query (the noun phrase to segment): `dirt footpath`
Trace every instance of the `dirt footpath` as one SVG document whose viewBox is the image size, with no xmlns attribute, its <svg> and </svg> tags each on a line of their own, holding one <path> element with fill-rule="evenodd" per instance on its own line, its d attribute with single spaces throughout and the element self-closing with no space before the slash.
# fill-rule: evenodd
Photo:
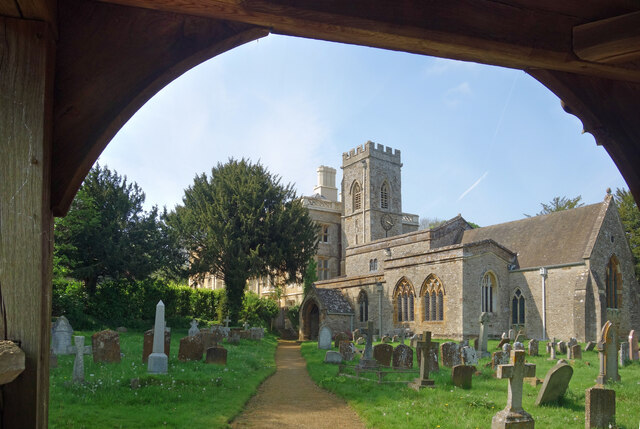
<svg viewBox="0 0 640 429">
<path fill-rule="evenodd" d="M 332 428 L 343 427 L 352 429 L 365 428 L 365 426 L 352 409 L 342 400 L 315 385 L 306 371 L 306 363 L 300 354 L 300 346 L 292 341 L 280 341 L 276 353 L 277 371 L 260 386 L 256 395 L 248 402 L 244 412 L 231 423 L 231 428 Z"/>
</svg>

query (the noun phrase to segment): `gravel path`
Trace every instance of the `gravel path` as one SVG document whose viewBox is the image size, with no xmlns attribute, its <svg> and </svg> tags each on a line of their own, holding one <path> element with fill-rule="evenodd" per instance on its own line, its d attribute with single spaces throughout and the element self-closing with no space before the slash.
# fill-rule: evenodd
<svg viewBox="0 0 640 429">
<path fill-rule="evenodd" d="M 342 400 L 315 385 L 307 373 L 306 364 L 300 353 L 300 345 L 292 341 L 279 341 L 276 353 L 277 371 L 260 386 L 257 393 L 247 404 L 244 412 L 231 423 L 231 428 L 332 428 L 343 427 L 351 429 L 365 428 L 365 426 L 353 410 Z"/>
</svg>

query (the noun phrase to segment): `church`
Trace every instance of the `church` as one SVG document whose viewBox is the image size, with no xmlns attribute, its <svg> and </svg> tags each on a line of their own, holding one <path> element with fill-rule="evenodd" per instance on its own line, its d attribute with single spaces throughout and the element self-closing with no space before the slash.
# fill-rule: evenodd
<svg viewBox="0 0 640 429">
<path fill-rule="evenodd" d="M 522 329 L 528 338 L 597 341 L 601 326 L 610 319 L 625 336 L 631 328 L 640 329 L 639 288 L 634 272 L 633 258 L 612 196 L 608 193 L 600 203 L 475 229 L 460 215 L 432 229 L 419 230 L 418 216 L 402 212 L 401 152 L 370 141 L 342 155 L 341 202 L 336 185 L 336 170 L 326 166 L 318 167 L 318 182 L 313 196 L 303 198 L 303 202 L 320 228 L 317 262 L 318 281 L 301 303 L 299 339 L 316 339 L 321 326 L 327 325 L 335 332 L 364 328 L 372 320 L 377 335 L 392 334 L 404 329 L 414 332 L 431 331 L 435 338 L 467 339 L 478 335 L 480 315 L 484 312 L 490 336 L 497 337 L 512 328 Z"/>
</svg>

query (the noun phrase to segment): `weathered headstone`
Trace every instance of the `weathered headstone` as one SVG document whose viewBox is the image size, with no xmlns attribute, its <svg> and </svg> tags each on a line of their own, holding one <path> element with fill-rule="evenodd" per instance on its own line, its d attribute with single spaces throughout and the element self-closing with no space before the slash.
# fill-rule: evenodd
<svg viewBox="0 0 640 429">
<path fill-rule="evenodd" d="M 205 363 L 210 364 L 227 365 L 227 351 L 222 345 L 218 345 L 208 348 L 206 351 L 206 356 Z"/>
<path fill-rule="evenodd" d="M 71 336 L 72 338 L 73 329 L 65 316 L 59 316 L 57 319 L 52 328 L 52 350 L 55 355 L 61 355 L 73 353 Z"/>
<path fill-rule="evenodd" d="M 545 377 L 542 388 L 540 390 L 535 403 L 537 406 L 544 404 L 557 401 L 559 398 L 563 397 L 567 389 L 573 373 L 573 368 L 563 360 L 560 360 L 556 365 L 549 370 Z"/>
<path fill-rule="evenodd" d="M 331 329 L 327 326 L 323 326 L 320 330 L 319 332 L 318 339 L 318 348 L 326 350 L 331 349 L 332 333 Z"/>
<path fill-rule="evenodd" d="M 510 329 L 508 332 L 508 338 L 512 341 L 516 340 L 515 339 L 515 334 L 516 334 L 514 329 Z"/>
<path fill-rule="evenodd" d="M 421 356 L 419 377 L 414 380 L 414 381 L 408 385 L 415 390 L 419 390 L 426 387 L 434 387 L 434 380 L 429 379 L 429 362 L 428 351 L 432 348 L 431 341 L 431 332 L 425 331 L 422 336 L 421 340 L 417 342 L 417 351 Z"/>
<path fill-rule="evenodd" d="M 364 368 L 376 368 L 378 365 L 377 361 L 374 357 L 373 344 L 373 322 L 368 320 L 367 325 L 367 338 L 364 352 L 358 364 L 359 367 Z"/>
<path fill-rule="evenodd" d="M 457 365 L 452 368 L 452 381 L 455 386 L 465 389 L 470 389 L 472 386 L 472 377 L 476 370 L 476 366 L 464 365 Z"/>
<path fill-rule="evenodd" d="M 520 350 L 524 351 L 524 344 L 522 342 L 516 341 L 515 340 L 513 347 L 514 350 Z"/>
<path fill-rule="evenodd" d="M 452 368 L 453 366 L 462 364 L 460 356 L 460 348 L 458 343 L 452 342 L 445 342 L 440 345 L 440 350 L 442 359 L 441 360 L 442 365 L 448 367 Z"/>
<path fill-rule="evenodd" d="M 168 355 L 164 353 L 165 347 L 165 330 L 166 326 L 165 319 L 165 308 L 164 303 L 160 300 L 156 307 L 152 353 L 149 355 L 147 367 L 148 372 L 154 374 L 166 374 L 168 371 Z"/>
<path fill-rule="evenodd" d="M 482 312 L 479 318 L 479 322 L 480 326 L 479 333 L 477 353 L 479 358 L 482 358 L 489 355 L 488 350 L 488 328 L 487 324 L 489 319 L 489 314 L 485 312 Z"/>
<path fill-rule="evenodd" d="M 264 336 L 264 329 L 260 327 L 253 327 L 249 329 L 250 333 L 250 339 L 255 340 L 261 340 Z"/>
<path fill-rule="evenodd" d="M 611 428 L 615 423 L 615 390 L 611 389 L 607 389 L 600 385 L 585 390 L 585 428 Z"/>
<path fill-rule="evenodd" d="M 240 337 L 238 333 L 236 332 L 231 332 L 228 337 L 227 339 L 227 343 L 230 344 L 236 345 L 240 343 Z"/>
<path fill-rule="evenodd" d="M 408 346 L 401 344 L 393 349 L 392 366 L 394 368 L 405 369 L 409 369 L 413 368 L 413 350 Z"/>
<path fill-rule="evenodd" d="M 84 336 L 74 336 L 74 340 L 76 352 L 76 354 L 73 367 L 72 380 L 75 383 L 83 383 L 85 379 L 84 366 L 84 353 L 83 355 L 85 338 Z"/>
<path fill-rule="evenodd" d="M 477 365 L 478 361 L 478 358 L 475 349 L 471 347 L 467 346 L 461 348 L 460 354 L 462 363 L 462 364 L 468 366 Z"/>
<path fill-rule="evenodd" d="M 142 362 L 146 364 L 148 361 L 148 357 L 153 351 L 154 335 L 154 331 L 155 330 L 151 329 L 144 332 L 143 347 Z M 165 328 L 164 345 L 164 352 L 168 357 L 170 354 L 171 332 L 171 328 Z"/>
<path fill-rule="evenodd" d="M 510 357 L 510 364 L 498 366 L 496 377 L 500 379 L 509 379 L 508 399 L 506 408 L 494 415 L 492 422 L 492 429 L 505 428 L 529 428 L 533 429 L 535 424 L 533 417 L 522 408 L 523 380 L 526 377 L 534 377 L 536 366 L 532 364 L 525 363 L 525 354 L 524 350 L 512 350 Z"/>
<path fill-rule="evenodd" d="M 400 344 L 403 345 L 405 344 L 405 338 L 406 334 L 404 330 L 402 330 L 400 336 Z"/>
<path fill-rule="evenodd" d="M 120 362 L 121 358 L 119 338 L 119 334 L 117 332 L 110 330 L 106 330 L 92 334 L 92 341 L 93 359 L 95 363 L 101 362 L 105 362 L 109 363 L 114 362 Z"/>
<path fill-rule="evenodd" d="M 562 354 L 566 354 L 567 352 L 568 346 L 567 348 L 567 343 L 563 341 L 561 341 L 557 343 L 557 348 L 559 353 L 560 352 Z"/>
<path fill-rule="evenodd" d="M 199 361 L 203 359 L 204 349 L 201 335 L 190 336 L 182 338 L 180 341 L 179 351 L 178 356 L 178 360 L 185 362 L 194 360 Z"/>
<path fill-rule="evenodd" d="M 410 337 L 410 345 L 412 348 L 416 348 L 417 344 L 417 342 L 421 340 L 421 336 L 418 334 L 414 334 L 414 335 Z"/>
<path fill-rule="evenodd" d="M 378 344 L 373 347 L 373 354 L 375 359 L 379 365 L 386 366 L 391 366 L 391 361 L 393 353 L 393 347 L 389 344 Z"/>
<path fill-rule="evenodd" d="M 392 342 L 392 338 L 390 336 L 386 335 L 382 337 L 381 342 L 384 343 L 390 343 Z"/>
<path fill-rule="evenodd" d="M 338 364 L 342 363 L 342 355 L 338 352 L 330 350 L 326 352 L 324 362 L 327 363 Z"/>
<path fill-rule="evenodd" d="M 581 360 L 582 358 L 582 352 L 580 344 L 576 344 L 572 346 L 571 347 L 571 354 L 573 359 L 576 360 Z"/>
<path fill-rule="evenodd" d="M 629 345 L 629 358 L 632 362 L 633 361 L 639 360 L 640 357 L 639 350 L 638 338 L 635 330 L 631 330 L 628 337 Z"/>
<path fill-rule="evenodd" d="M 246 331 L 250 328 L 250 324 L 247 322 L 246 321 L 243 325 L 243 330 Z"/>
<path fill-rule="evenodd" d="M 510 339 L 508 338 L 503 338 L 498 344 L 497 348 L 499 349 L 503 349 L 503 346 L 506 344 L 510 344 Z"/>
<path fill-rule="evenodd" d="M 507 343 L 503 345 L 502 350 L 509 355 L 512 349 L 512 347 L 510 343 Z"/>
<path fill-rule="evenodd" d="M 528 344 L 528 352 L 529 356 L 538 356 L 539 352 L 539 344 L 538 340 L 534 339 L 531 339 Z"/>
<path fill-rule="evenodd" d="M 619 365 L 620 367 L 624 367 L 629 361 L 629 343 L 627 342 L 622 342 L 620 343 L 619 356 Z"/>
<path fill-rule="evenodd" d="M 554 340 L 552 342 L 548 343 L 547 344 L 547 348 L 550 355 L 551 356 L 547 359 L 550 360 L 557 360 L 556 355 L 556 348 L 557 344 L 555 341 L 555 337 Z"/>
<path fill-rule="evenodd" d="M 498 366 L 501 365 L 508 364 L 509 362 L 510 356 L 508 352 L 501 351 L 497 351 L 497 352 L 492 353 L 491 362 L 491 366 L 493 371 L 497 370 Z"/>
<path fill-rule="evenodd" d="M 616 343 L 617 341 L 615 329 L 611 321 L 607 321 L 603 327 L 601 333 L 601 338 L 598 344 L 598 348 L 600 363 L 600 372 L 597 379 L 598 384 L 603 385 L 610 381 L 619 381 L 620 379 L 618 372 L 618 352 Z"/>
<path fill-rule="evenodd" d="M 228 317 L 223 320 L 224 324 L 225 322 L 225 327 L 228 328 L 229 328 L 229 324 L 231 321 L 232 320 Z"/>
<path fill-rule="evenodd" d="M 340 342 L 339 347 L 339 352 L 341 355 L 343 360 L 348 361 L 349 361 L 353 360 L 354 356 L 355 350 L 354 344 L 350 341 L 346 340 L 344 340 Z"/>
<path fill-rule="evenodd" d="M 595 349 L 596 343 L 592 341 L 590 341 L 586 344 L 585 349 L 585 351 L 591 351 Z"/>
<path fill-rule="evenodd" d="M 335 343 L 334 347 L 339 349 L 339 345 L 341 341 L 349 341 L 350 339 L 349 335 L 344 332 L 339 332 L 335 337 Z"/>
<path fill-rule="evenodd" d="M 526 339 L 526 337 L 523 331 L 519 331 L 517 334 L 515 339 L 514 342 L 518 342 L 524 344 L 524 342 Z"/>
<path fill-rule="evenodd" d="M 190 336 L 194 336 L 199 334 L 200 333 L 200 329 L 198 328 L 198 324 L 196 320 L 194 318 L 190 323 L 190 328 L 188 332 L 189 337 Z"/>
</svg>

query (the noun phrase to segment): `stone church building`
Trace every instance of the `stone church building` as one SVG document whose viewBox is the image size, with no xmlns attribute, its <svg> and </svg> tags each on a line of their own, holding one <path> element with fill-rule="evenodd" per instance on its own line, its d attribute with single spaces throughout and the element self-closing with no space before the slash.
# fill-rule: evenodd
<svg viewBox="0 0 640 429">
<path fill-rule="evenodd" d="M 319 280 L 300 306 L 300 339 L 316 339 L 320 325 L 327 324 L 334 332 L 364 327 L 371 320 L 378 334 L 392 333 L 407 328 L 414 332 L 430 330 L 436 338 L 464 339 L 478 335 L 480 313 L 488 313 L 489 335 L 496 337 L 513 327 L 522 328 L 528 337 L 542 339 L 555 337 L 566 340 L 573 336 L 580 341 L 596 340 L 601 327 L 607 319 L 613 321 L 621 332 L 640 328 L 639 287 L 634 275 L 633 259 L 612 197 L 608 193 L 601 203 L 481 228 L 474 228 L 460 215 L 432 229 L 418 230 L 418 216 L 403 213 L 401 194 L 401 151 L 368 142 L 342 155 L 341 202 L 335 182 L 336 169 L 323 166 L 319 168 L 315 195 L 302 198 L 311 215 L 321 227 L 317 262 Z M 291 291 L 291 296 L 301 296 L 299 292 Z"/>
</svg>

